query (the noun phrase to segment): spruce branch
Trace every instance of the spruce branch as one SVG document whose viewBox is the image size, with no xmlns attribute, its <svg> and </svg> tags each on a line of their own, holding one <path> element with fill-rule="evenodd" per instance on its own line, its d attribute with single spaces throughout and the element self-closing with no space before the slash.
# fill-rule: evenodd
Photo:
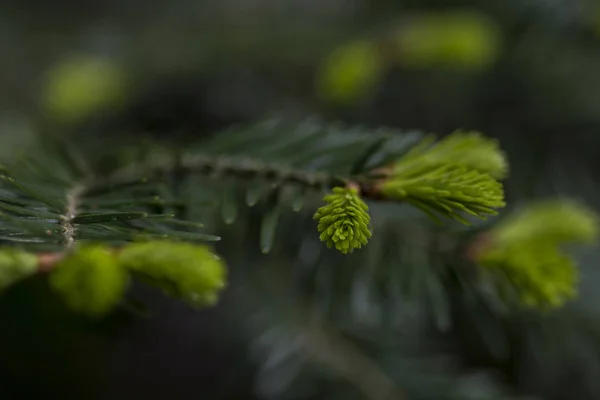
<svg viewBox="0 0 600 400">
<path fill-rule="evenodd" d="M 182 180 L 195 175 L 214 179 L 209 184 L 228 186 L 222 196 L 222 216 L 226 223 L 233 223 L 239 211 L 236 204 L 237 187 L 246 183 L 268 182 L 268 190 L 249 189 L 246 197 L 249 206 L 254 206 L 265 192 L 276 192 L 284 187 L 294 187 L 292 203 L 298 204 L 297 198 L 307 191 L 326 193 L 340 189 L 335 188 L 352 187 L 356 191 L 356 203 L 366 205 L 365 201 L 403 202 L 418 208 L 435 218 L 438 216 L 449 217 L 467 225 L 471 223 L 464 216 L 470 215 L 485 219 L 487 215 L 497 215 L 497 209 L 505 206 L 503 184 L 498 179 L 505 178 L 508 168 L 503 152 L 499 148 L 498 142 L 475 132 L 457 132 L 437 142 L 433 136 L 417 141 L 420 138 L 409 135 L 410 140 L 400 140 L 397 148 L 386 149 L 394 145 L 388 134 L 374 136 L 372 139 L 359 134 L 348 133 L 345 136 L 338 131 L 330 135 L 312 126 L 296 129 L 307 129 L 300 133 L 300 139 L 286 133 L 279 124 L 263 125 L 260 131 L 225 133 L 214 142 L 201 147 L 197 154 L 193 149 L 181 153 L 176 162 L 167 154 L 159 152 L 139 165 L 132 165 L 105 178 L 90 189 L 92 193 L 137 183 L 134 182 L 160 182 L 165 176 L 172 176 L 175 169 Z M 318 209 L 318 219 L 329 218 L 330 222 L 343 223 L 331 218 L 346 218 L 343 226 L 361 226 L 359 236 L 346 229 L 337 236 L 332 231 L 333 225 L 325 219 L 319 222 L 320 238 L 344 253 L 365 245 L 371 234 L 368 227 L 370 216 L 363 206 L 344 211 L 340 206 Z M 315 146 L 317 139 L 336 144 Z M 262 247 L 268 251 L 271 244 Z M 325 215 L 321 211 L 337 215 Z"/>
<path fill-rule="evenodd" d="M 326 330 L 321 326 L 314 324 L 299 332 L 299 339 L 303 347 L 313 360 L 326 365 L 343 379 L 356 386 L 368 400 L 405 400 L 406 396 L 397 386 L 393 379 L 386 374 L 377 364 L 342 336 L 331 330 Z"/>
<path fill-rule="evenodd" d="M 259 284 L 262 293 L 269 298 L 282 296 L 283 301 L 262 303 L 252 312 L 255 322 L 266 325 L 254 342 L 254 346 L 261 351 L 264 362 L 262 366 L 266 379 L 272 379 L 268 371 L 272 370 L 279 376 L 280 370 L 285 369 L 291 364 L 297 364 L 294 374 L 301 375 L 303 366 L 317 365 L 328 370 L 338 379 L 346 382 L 357 389 L 366 400 L 408 400 L 409 396 L 408 392 L 396 382 L 392 374 L 358 343 L 352 340 L 352 333 L 341 327 L 332 319 L 320 315 L 312 301 L 302 296 L 298 297 L 290 286 L 286 271 L 267 269 L 258 274 L 258 280 L 266 283 L 266 285 Z M 246 304 L 252 304 L 255 295 L 242 287 L 241 295 Z M 274 317 L 278 322 L 276 326 L 272 326 Z M 249 278 L 249 280 L 257 279 L 257 275 Z M 284 323 L 280 318 L 285 315 Z M 291 380 L 286 383 L 291 384 Z"/>
<path fill-rule="evenodd" d="M 17 248 L 5 248 L 0 250 L 0 289 L 4 289 L 30 276 L 41 273 L 48 274 L 51 286 L 56 294 L 74 311 L 94 317 L 104 316 L 122 301 L 132 269 L 132 261 L 122 259 L 122 252 L 132 246 L 131 242 L 150 242 L 147 253 L 155 260 L 160 259 L 160 266 L 169 270 L 169 262 L 173 263 L 186 253 L 195 260 L 195 264 L 188 263 L 188 269 L 182 273 L 155 279 L 150 283 L 168 292 L 173 285 L 180 285 L 180 297 L 197 307 L 214 303 L 225 284 L 224 264 L 214 261 L 210 248 L 191 242 L 187 247 L 176 246 L 178 240 L 193 242 L 218 240 L 218 237 L 197 231 L 202 225 L 179 220 L 169 215 L 152 213 L 147 195 L 157 201 L 156 183 L 141 179 L 136 182 L 102 188 L 102 182 L 96 177 L 83 174 L 70 174 L 67 166 L 63 164 L 56 167 L 27 169 L 30 164 L 24 161 L 24 165 L 15 166 L 16 175 L 3 175 L 4 187 L 0 188 L 0 203 L 3 210 L 0 229 L 5 238 L 17 244 Z M 144 273 L 146 265 L 136 267 L 135 274 Z M 57 170 L 65 173 L 59 177 L 53 175 Z M 203 253 L 204 258 L 193 256 Z M 60 158 L 53 160 L 60 164 Z"/>
<path fill-rule="evenodd" d="M 192 146 L 173 160 L 171 153 L 154 152 L 145 160 L 104 176 L 91 176 L 81 171 L 49 180 L 43 175 L 51 171 L 39 167 L 30 177 L 32 182 L 11 177 L 17 206 L 0 198 L 0 206 L 7 210 L 6 236 L 23 244 L 31 242 L 53 248 L 55 252 L 73 253 L 79 243 L 94 242 L 118 248 L 132 241 L 161 239 L 191 241 L 219 240 L 219 238 L 200 232 L 189 222 L 176 220 L 170 212 L 174 210 L 182 216 L 204 190 L 190 189 L 188 199 L 173 190 L 187 187 L 182 180 L 207 177 L 206 185 L 228 186 L 230 195 L 213 197 L 229 200 L 222 208 L 236 209 L 238 186 L 268 182 L 268 187 L 263 194 L 256 190 L 245 197 L 250 205 L 256 204 L 259 197 L 268 193 L 261 232 L 261 246 L 264 253 L 271 249 L 279 214 L 279 205 L 284 189 L 294 187 L 292 203 L 296 209 L 306 191 L 333 193 L 324 199 L 328 204 L 316 210 L 321 239 L 345 253 L 364 246 L 371 237 L 368 201 L 403 202 L 465 222 L 462 212 L 479 216 L 496 213 L 495 209 L 504 206 L 502 186 L 493 176 L 504 176 L 507 167 L 496 143 L 476 134 L 455 134 L 435 144 L 430 138 L 422 141 L 419 133 L 392 135 L 388 132 L 365 132 L 307 123 L 289 127 L 276 123 L 266 123 L 249 130 L 225 133 L 195 150 Z M 44 249 L 42 271 L 52 270 L 53 262 L 60 263 L 60 256 Z M 223 214 L 231 223 L 237 211 Z M 176 178 L 180 182 L 165 182 L 165 177 Z"/>
</svg>

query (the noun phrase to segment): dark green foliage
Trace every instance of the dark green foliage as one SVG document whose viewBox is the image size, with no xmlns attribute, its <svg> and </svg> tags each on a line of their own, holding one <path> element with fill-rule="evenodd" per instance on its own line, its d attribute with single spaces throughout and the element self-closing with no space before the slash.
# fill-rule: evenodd
<svg viewBox="0 0 600 400">
<path fill-rule="evenodd" d="M 315 364 L 346 384 L 345 398 L 402 398 L 404 392 L 416 399 L 508 399 L 499 384 L 482 392 L 480 380 L 447 367 L 432 356 L 442 351 L 422 343 L 435 337 L 452 349 L 451 335 L 463 327 L 455 311 L 465 304 L 484 304 L 492 315 L 506 315 L 508 308 L 501 296 L 491 296 L 475 267 L 464 259 L 466 245 L 486 227 L 462 228 L 459 223 L 433 227 L 417 208 L 397 203 L 407 197 L 386 193 L 380 183 L 406 179 L 406 165 L 420 172 L 447 171 L 435 199 L 421 189 L 410 191 L 435 205 L 437 211 L 460 220 L 458 212 L 492 214 L 503 205 L 501 185 L 494 177 L 504 177 L 506 169 L 493 144 L 471 135 L 462 144 L 437 153 L 419 132 L 349 129 L 312 120 L 293 122 L 271 120 L 251 126 L 234 128 L 190 146 L 175 159 L 159 149 L 108 173 L 94 171 L 94 164 L 82 167 L 74 153 L 61 153 L 45 146 L 42 157 L 7 167 L 0 202 L 5 205 L 0 224 L 6 243 L 31 252 L 63 252 L 74 257 L 91 242 L 115 251 L 91 271 L 127 271 L 170 295 L 199 307 L 214 304 L 225 284 L 225 267 L 203 243 L 224 237 L 222 251 L 243 281 L 242 299 L 251 319 L 258 318 L 258 326 L 274 329 L 263 354 L 266 360 L 262 382 L 279 381 L 278 387 L 269 389 L 273 395 L 281 395 L 301 381 L 315 392 L 329 393 L 338 383 L 310 372 Z M 353 217 L 364 237 L 356 239 L 364 245 L 367 225 L 374 232 L 364 250 L 344 257 L 324 250 L 312 219 L 325 194 L 334 188 L 338 196 L 351 195 L 351 201 L 327 211 L 317 211 L 321 223 L 330 213 Z M 82 270 L 68 263 L 69 268 L 56 267 L 52 283 L 74 309 L 102 312 L 115 305 L 120 296 L 95 296 L 89 304 L 71 283 Z M 476 332 L 477 339 L 497 346 L 496 330 Z M 340 187 L 361 188 L 361 198 L 369 200 L 368 212 L 357 191 L 348 192 Z M 471 308 L 469 317 L 482 322 L 483 315 Z M 110 257 L 116 269 L 102 269 Z M 348 230 L 336 233 L 343 244 Z M 267 258 L 256 253 L 272 253 Z"/>
<path fill-rule="evenodd" d="M 153 217 L 77 225 L 79 237 L 120 247 L 134 240 L 169 238 L 174 230 L 182 240 L 224 240 L 214 243 L 227 260 L 233 281 L 228 292 L 246 295 L 205 313 L 187 314 L 169 304 L 166 318 L 157 315 L 151 322 L 166 327 L 143 332 L 154 339 L 149 349 L 141 343 L 124 348 L 119 356 L 148 365 L 124 376 L 125 367 L 108 369 L 119 376 L 116 389 L 92 354 L 103 352 L 95 329 L 90 344 L 69 336 L 54 346 L 43 339 L 64 334 L 62 321 L 39 323 L 30 305 L 37 302 L 43 308 L 53 301 L 28 297 L 20 284 L 2 298 L 3 317 L 11 307 L 13 318 L 3 320 L 2 397 L 12 398 L 10 388 L 24 382 L 21 397 L 126 397 L 124 390 L 146 397 L 248 398 L 250 393 L 274 400 L 397 398 L 408 400 L 519 398 L 535 394 L 538 400 L 593 400 L 600 397 L 600 339 L 598 327 L 598 251 L 548 243 L 549 231 L 564 239 L 588 226 L 589 219 L 562 225 L 564 215 L 533 220 L 513 211 L 535 199 L 563 195 L 580 197 L 596 208 L 600 205 L 598 150 L 600 75 L 598 3 L 591 0 L 482 0 L 460 1 L 418 0 L 362 2 L 328 1 L 266 1 L 168 2 L 140 14 L 133 2 L 111 0 L 92 4 L 61 0 L 41 3 L 33 14 L 29 2 L 8 1 L 3 9 L 3 72 L 2 137 L 15 133 L 22 142 L 29 127 L 73 133 L 88 146 L 76 157 L 36 156 L 40 180 L 22 177 L 29 167 L 10 165 L 11 174 L 30 195 L 16 200 L 12 184 L 0 193 L 0 234 L 2 247 L 34 258 L 23 249 L 55 252 L 65 246 L 59 216 L 65 214 L 65 181 L 52 162 L 61 159 L 79 171 L 79 158 L 90 161 L 92 172 L 83 168 L 75 184 L 100 171 L 105 179 L 94 179 L 81 206 L 82 213 L 148 215 Z M 331 172 L 326 153 L 316 160 L 318 172 L 334 176 L 334 185 L 306 186 L 303 179 L 283 181 L 279 170 L 307 171 L 307 164 L 293 164 L 293 159 L 326 138 L 326 127 L 300 144 L 294 123 L 262 141 L 251 138 L 215 155 L 208 132 L 221 144 L 248 131 L 238 127 L 228 136 L 215 131 L 242 116 L 245 120 L 268 97 L 260 86 L 241 96 L 231 70 L 247 73 L 256 65 L 274 85 L 295 92 L 291 107 L 328 113 L 349 123 L 417 128 L 443 135 L 457 128 L 476 129 L 499 139 L 510 158 L 511 177 L 504 183 L 508 206 L 483 222 L 458 209 L 451 210 L 475 226 L 464 227 L 452 220 L 437 228 L 402 197 L 403 205 L 368 198 L 373 236 L 362 250 L 345 257 L 319 243 L 312 216 L 331 186 L 346 186 L 346 179 L 397 160 L 394 156 L 382 162 L 381 149 L 392 154 L 392 145 L 404 143 L 383 134 L 364 139 L 351 170 Z M 34 117 L 44 99 L 39 80 L 49 65 L 65 65 L 61 50 L 99 50 L 102 55 L 113 54 L 116 67 L 132 66 L 143 90 L 117 117 L 98 113 L 84 126 L 52 126 Z M 256 384 L 237 397 L 211 393 L 213 377 L 223 377 L 229 387 L 241 387 L 253 373 L 237 368 L 247 360 L 246 338 L 256 333 L 257 360 L 263 361 Z M 191 167 L 179 173 L 161 149 L 136 145 L 151 136 L 175 150 L 185 138 L 185 161 L 205 154 L 205 173 Z M 543 300 L 562 292 L 577 295 L 557 311 L 522 310 L 523 290 L 530 288 Z M 497 241 L 476 268 L 466 259 L 486 248 L 486 233 Z M 221 93 L 199 84 L 195 76 L 204 75 L 209 83 L 224 74 Z M 268 174 L 244 172 L 239 154 L 251 154 L 252 164 Z M 512 240 L 497 240 L 504 221 L 518 230 Z M 204 348 L 192 351 L 176 342 L 189 334 Z M 274 157 L 260 152 L 288 141 L 293 144 Z M 224 377 L 221 360 L 236 357 L 227 368 L 239 374 L 231 380 Z M 160 365 L 145 362 L 157 353 L 168 354 Z M 288 106 L 281 92 L 274 99 L 278 110 Z M 204 227 L 171 222 L 174 214 L 180 221 L 201 221 Z M 246 340 L 238 347 L 228 335 L 232 332 Z M 2 144 L 0 152 L 17 154 L 12 145 Z M 433 207 L 438 218 L 448 217 L 448 210 Z M 204 316 L 223 315 L 223 326 Z M 56 367 L 43 370 L 44 354 Z M 83 377 L 99 369 L 97 382 Z M 316 84 L 325 96 L 313 99 Z M 39 189 L 56 184 L 56 194 Z M 580 276 L 578 292 L 570 279 Z M 226 172 L 213 166 L 232 163 Z M 145 155 L 149 164 L 133 166 Z M 59 35 L 40 35 L 41 31 L 64 32 Z M 536 236 L 544 239 L 542 244 L 529 241 Z M 132 150 L 114 148 L 134 143 Z M 201 335 L 215 330 L 212 340 Z M 204 382 L 190 376 L 208 376 Z"/>
</svg>

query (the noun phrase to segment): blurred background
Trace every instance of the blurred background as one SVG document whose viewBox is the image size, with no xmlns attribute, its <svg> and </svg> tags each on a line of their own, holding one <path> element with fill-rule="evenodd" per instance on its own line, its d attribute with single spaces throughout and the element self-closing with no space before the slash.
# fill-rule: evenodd
<svg viewBox="0 0 600 400">
<path fill-rule="evenodd" d="M 247 0 L 145 2 L 137 0 L 73 1 L 3 0 L 0 7 L 0 155 L 10 158 L 23 153 L 35 134 L 60 135 L 89 150 L 89 157 L 150 140 L 172 147 L 202 135 L 212 135 L 234 124 L 256 121 L 276 113 L 297 117 L 315 115 L 353 125 L 395 128 L 447 134 L 456 129 L 478 130 L 499 139 L 509 157 L 512 173 L 507 185 L 507 198 L 512 205 L 560 193 L 583 199 L 597 209 L 600 205 L 600 5 L 594 0 Z M 286 289 L 268 293 L 234 274 L 231 291 L 216 308 L 198 313 L 142 287 L 135 289 L 153 313 L 148 319 L 122 311 L 100 325 L 77 321 L 47 294 L 43 281 L 28 282 L 10 291 L 0 302 L 0 399 L 115 399 L 138 398 L 161 399 L 304 399 L 361 398 L 340 382 L 323 388 L 308 378 L 296 379 L 301 370 L 297 364 L 267 368 L 257 349 L 257 335 L 284 353 L 298 344 L 292 339 L 280 342 L 264 333 L 289 315 L 285 312 L 265 322 L 260 313 L 268 304 L 287 302 Z M 600 340 L 573 340 L 563 347 L 550 340 L 548 348 L 526 338 L 511 344 L 511 357 L 500 362 L 489 359 L 461 333 L 454 332 L 464 343 L 454 349 L 449 369 L 487 370 L 513 395 L 530 395 L 545 399 L 600 399 Z M 599 274 L 594 270 L 600 255 L 592 251 L 581 256 L 584 275 L 578 307 L 591 316 L 583 331 L 597 326 Z M 264 260 L 245 247 L 220 248 L 224 255 L 242 253 L 235 268 L 260 271 Z M 294 256 L 281 251 L 277 256 L 278 266 L 294 263 Z M 310 377 L 329 373 L 310 367 Z M 406 398 L 441 399 L 425 394 Z M 252 301 L 233 293 L 240 288 Z M 553 353 L 553 362 L 538 356 Z M 231 228 L 230 237 L 243 235 Z M 443 347 L 438 341 L 428 349 Z"/>
</svg>

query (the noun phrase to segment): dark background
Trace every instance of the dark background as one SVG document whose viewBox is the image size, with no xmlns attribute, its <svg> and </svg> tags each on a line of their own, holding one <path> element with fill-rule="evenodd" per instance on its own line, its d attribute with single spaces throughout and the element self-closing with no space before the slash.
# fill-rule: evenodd
<svg viewBox="0 0 600 400">
<path fill-rule="evenodd" d="M 145 2 L 136 0 L 80 1 L 4 1 L 0 5 L 0 153 L 7 157 L 18 155 L 35 132 L 67 136 L 72 142 L 100 153 L 153 139 L 171 148 L 198 135 L 211 135 L 235 123 L 258 120 L 273 112 L 299 116 L 317 114 L 327 119 L 373 127 L 385 126 L 446 134 L 458 128 L 479 130 L 499 139 L 509 158 L 512 172 L 507 185 L 507 199 L 514 204 L 541 197 L 563 194 L 581 198 L 594 207 L 600 207 L 600 5 L 591 0 L 466 0 L 460 1 L 412 0 L 245 0 Z M 197 313 L 142 286 L 135 291 L 148 305 L 153 317 L 144 319 L 122 310 L 98 325 L 73 318 L 49 293 L 42 278 L 16 287 L 0 298 L 0 399 L 114 399 L 139 398 L 162 399 L 284 397 L 275 389 L 286 377 L 260 374 L 249 346 L 257 334 L 243 300 L 228 292 L 218 307 Z M 522 343 L 520 362 L 492 366 L 511 390 L 550 399 L 600 399 L 600 343 L 590 341 L 577 350 L 560 348 L 556 357 L 565 364 L 549 372 L 532 354 L 541 351 Z M 319 85 L 325 62 L 335 49 L 360 39 L 375 45 L 386 57 L 380 74 L 365 91 L 335 100 Z M 84 108 L 80 99 L 60 108 L 52 83 L 97 62 L 109 69 L 89 73 L 93 80 L 104 82 L 92 90 L 99 99 L 113 83 L 115 90 L 106 94 L 108 106 Z M 583 282 L 578 306 L 593 316 L 600 302 L 597 292 L 600 276 L 594 271 L 599 255 L 592 251 L 582 256 Z M 426 63 L 415 63 L 408 51 L 394 48 L 394 39 L 412 32 L 421 43 L 438 43 L 458 35 L 449 49 L 435 50 Z M 461 349 L 467 366 L 478 368 L 477 350 Z M 250 252 L 235 268 L 254 268 L 262 262 Z M 255 287 L 258 308 L 283 299 L 260 297 Z M 234 274 L 232 287 L 253 286 Z M 226 254 L 247 251 L 233 245 L 219 249 Z M 418 31 L 433 16 L 435 30 Z M 291 390 L 291 398 L 306 398 L 301 390 Z M 283 266 L 294 257 L 279 255 Z M 465 42 L 482 44 L 463 49 Z M 311 398 L 326 398 L 317 391 Z"/>
</svg>

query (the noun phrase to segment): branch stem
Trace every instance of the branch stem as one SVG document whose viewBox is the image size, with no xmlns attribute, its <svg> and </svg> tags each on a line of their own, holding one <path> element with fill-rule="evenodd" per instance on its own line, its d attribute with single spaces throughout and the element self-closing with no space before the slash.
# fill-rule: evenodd
<svg viewBox="0 0 600 400">
<path fill-rule="evenodd" d="M 61 224 L 63 231 L 63 235 L 65 250 L 68 251 L 72 250 L 75 244 L 76 226 L 72 221 L 78 216 L 78 208 L 85 189 L 84 185 L 77 185 L 67 192 L 66 199 L 67 203 L 64 214 L 61 217 Z"/>
</svg>

